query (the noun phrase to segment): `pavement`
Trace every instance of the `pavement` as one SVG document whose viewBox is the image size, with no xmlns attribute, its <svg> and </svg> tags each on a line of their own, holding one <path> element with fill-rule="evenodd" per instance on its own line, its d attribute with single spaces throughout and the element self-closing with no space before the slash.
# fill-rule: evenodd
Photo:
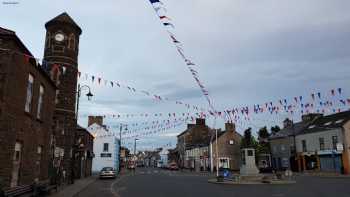
<svg viewBox="0 0 350 197">
<path fill-rule="evenodd" d="M 98 177 L 96 176 L 93 176 L 85 178 L 76 180 L 75 180 L 74 184 L 73 184 L 58 188 L 58 192 L 54 193 L 51 194 L 50 197 L 71 197 L 75 196 L 80 192 L 82 191 L 91 184 L 95 182 L 96 181 Z"/>
<path fill-rule="evenodd" d="M 341 197 L 350 197 L 350 178 L 346 179 L 320 177 L 314 176 L 296 176 L 296 183 L 287 185 L 272 185 L 268 184 L 256 185 L 221 185 L 208 183 L 208 179 L 212 178 L 212 174 L 198 174 L 194 173 L 146 168 L 137 169 L 135 174 L 128 173 L 123 175 L 116 179 L 97 180 L 90 184 L 74 196 L 81 197 L 91 197 L 95 196 L 112 197 L 195 197 L 222 197 L 253 197 L 257 196 L 262 197 L 328 197 L 334 196 Z"/>
</svg>

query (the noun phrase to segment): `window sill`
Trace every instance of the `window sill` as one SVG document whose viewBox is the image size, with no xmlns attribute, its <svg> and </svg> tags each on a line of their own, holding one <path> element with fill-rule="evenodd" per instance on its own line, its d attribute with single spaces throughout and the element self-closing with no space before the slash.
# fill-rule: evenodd
<svg viewBox="0 0 350 197">
<path fill-rule="evenodd" d="M 32 114 L 30 112 L 24 111 L 24 114 L 29 117 L 32 118 L 33 118 Z"/>
</svg>

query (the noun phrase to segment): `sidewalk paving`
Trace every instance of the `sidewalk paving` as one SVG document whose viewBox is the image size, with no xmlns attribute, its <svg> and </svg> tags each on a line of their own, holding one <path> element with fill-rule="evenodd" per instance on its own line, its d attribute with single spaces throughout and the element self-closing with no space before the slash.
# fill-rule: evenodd
<svg viewBox="0 0 350 197">
<path fill-rule="evenodd" d="M 50 197 L 73 197 L 89 185 L 97 180 L 98 177 L 96 176 L 92 176 L 82 179 L 75 180 L 74 184 L 68 185 L 61 188 L 58 188 L 58 192 L 54 193 L 51 194 Z"/>
<path fill-rule="evenodd" d="M 346 174 L 342 174 L 329 172 L 300 172 L 296 173 L 293 174 L 296 176 L 313 176 L 329 178 L 350 178 L 350 175 Z"/>
</svg>

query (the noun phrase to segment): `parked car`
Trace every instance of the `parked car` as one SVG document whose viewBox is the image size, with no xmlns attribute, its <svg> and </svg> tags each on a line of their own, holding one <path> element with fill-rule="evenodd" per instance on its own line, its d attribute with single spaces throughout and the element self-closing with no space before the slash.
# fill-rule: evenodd
<svg viewBox="0 0 350 197">
<path fill-rule="evenodd" d="M 99 177 L 101 178 L 99 179 L 106 178 L 116 178 L 116 170 L 112 167 L 104 167 L 100 172 Z"/>
<path fill-rule="evenodd" d="M 178 165 L 176 163 L 173 163 L 169 164 L 169 165 L 168 169 L 171 170 L 179 170 Z"/>
</svg>

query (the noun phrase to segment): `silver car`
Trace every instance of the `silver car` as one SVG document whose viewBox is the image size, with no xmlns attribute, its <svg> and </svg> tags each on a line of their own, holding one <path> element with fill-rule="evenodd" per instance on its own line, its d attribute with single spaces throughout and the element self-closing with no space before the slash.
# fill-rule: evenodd
<svg viewBox="0 0 350 197">
<path fill-rule="evenodd" d="M 100 172 L 99 178 L 100 176 L 101 180 L 103 178 L 116 178 L 116 172 L 114 168 L 112 167 L 104 167 Z"/>
</svg>

